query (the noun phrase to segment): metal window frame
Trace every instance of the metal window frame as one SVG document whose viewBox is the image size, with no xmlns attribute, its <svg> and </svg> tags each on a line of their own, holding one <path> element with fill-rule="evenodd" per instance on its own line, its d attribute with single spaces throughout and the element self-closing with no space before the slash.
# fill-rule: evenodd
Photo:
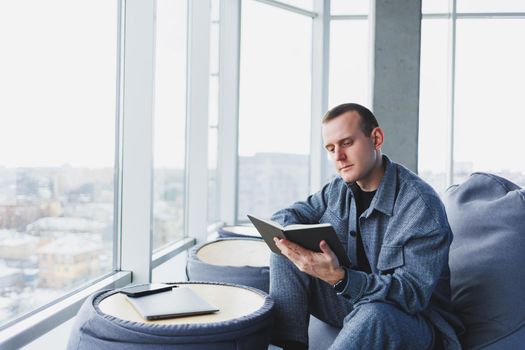
<svg viewBox="0 0 525 350">
<path fill-rule="evenodd" d="M 457 19 L 463 19 L 467 18 L 478 19 L 525 19 L 525 12 L 498 12 L 476 13 L 459 13 L 455 12 L 456 5 L 452 4 L 453 0 L 449 0 L 451 1 L 451 6 L 454 10 L 448 13 L 427 13 L 422 15 L 422 19 L 438 18 L 451 19 L 453 16 Z"/>
<path fill-rule="evenodd" d="M 449 25 L 449 49 L 448 64 L 449 68 L 447 86 L 448 84 L 448 101 L 447 109 L 449 113 L 449 126 L 447 135 L 448 147 L 447 158 L 448 156 L 446 174 L 447 182 L 447 187 L 453 184 L 454 164 L 454 146 L 455 124 L 455 102 L 456 68 L 455 60 L 456 56 L 456 18 L 457 0 L 449 0 L 450 7 L 452 10 Z"/>
<path fill-rule="evenodd" d="M 255 0 L 255 1 L 291 12 L 309 17 L 314 18 L 318 16 L 318 13 L 314 11 L 310 11 L 291 5 L 281 2 L 273 0 Z M 316 1 L 318 0 L 313 0 Z"/>
<path fill-rule="evenodd" d="M 177 255 L 185 251 L 190 248 L 196 244 L 196 239 L 191 237 L 186 237 L 185 239 L 178 240 L 167 246 L 163 247 L 152 254 L 152 258 L 151 267 L 153 269 L 166 262 Z"/>
<path fill-rule="evenodd" d="M 121 188 L 123 172 L 122 171 L 122 151 L 121 142 L 123 137 L 122 128 L 123 119 L 121 114 L 124 109 L 123 103 L 124 79 L 124 60 L 123 53 L 125 17 L 125 0 L 117 0 L 117 47 L 117 60 L 116 64 L 117 68 L 116 85 L 116 103 L 115 138 L 115 156 L 114 165 L 115 169 L 114 178 L 114 194 L 115 196 L 113 218 L 114 216 L 113 247 L 113 268 L 116 272 L 121 270 L 121 249 L 122 245 L 121 238 L 121 234 L 122 223 L 121 219 L 122 197 L 122 188 Z"/>
<path fill-rule="evenodd" d="M 210 40 L 211 6 L 210 0 L 188 1 L 188 41 L 187 58 L 188 72 L 187 81 L 186 152 L 185 169 L 186 173 L 185 186 L 186 191 L 185 204 L 186 232 L 199 242 L 207 240 L 207 219 L 208 181 L 208 114 L 210 69 L 209 64 Z"/>
<path fill-rule="evenodd" d="M 121 213 L 121 270 L 133 271 L 132 282 L 137 283 L 151 282 L 152 232 L 153 180 L 153 121 L 155 57 L 155 22 L 156 0 L 125 0 L 124 13 L 124 38 L 122 51 L 123 59 L 122 121 L 122 137 L 121 146 L 122 150 Z"/>
<path fill-rule="evenodd" d="M 368 19 L 368 15 L 364 14 L 360 15 L 332 15 L 330 16 L 330 20 L 366 20 Z"/>
<path fill-rule="evenodd" d="M 218 167 L 217 172 L 219 200 L 219 217 L 222 222 L 232 225 L 237 224 L 237 212 L 238 202 L 237 198 L 238 184 L 238 149 L 239 111 L 240 55 L 241 7 L 241 0 L 220 1 L 219 45 L 219 102 L 218 137 Z"/>
<path fill-rule="evenodd" d="M 312 19 L 311 76 L 311 115 L 310 142 L 309 173 L 309 189 L 311 193 L 317 192 L 328 179 L 328 162 L 322 139 L 322 127 L 321 118 L 328 108 L 329 84 L 329 65 L 330 43 L 330 24 L 331 20 L 330 11 L 330 0 L 314 0 L 314 9 L 318 15 Z"/>
</svg>

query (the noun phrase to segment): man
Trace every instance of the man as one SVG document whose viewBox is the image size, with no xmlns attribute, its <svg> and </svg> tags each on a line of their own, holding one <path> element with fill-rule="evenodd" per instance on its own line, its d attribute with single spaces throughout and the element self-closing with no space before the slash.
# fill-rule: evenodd
<svg viewBox="0 0 525 350">
<path fill-rule="evenodd" d="M 272 253 L 270 267 L 271 271 L 270 292 L 276 304 L 274 343 L 286 349 L 306 349 L 308 342 L 307 328 L 310 313 L 331 325 L 342 328 L 330 349 L 405 349 L 460 348 L 454 328 L 461 329 L 461 322 L 451 314 L 448 257 L 452 235 L 442 203 L 430 186 L 406 168 L 390 160 L 380 152 L 384 141 L 384 133 L 371 111 L 361 105 L 348 103 L 336 107 L 326 113 L 322 122 L 324 144 L 339 175 L 305 201 L 299 202 L 274 214 L 272 219 L 283 225 L 295 224 L 331 223 L 346 249 L 352 264 L 350 268 L 342 267 L 326 242 L 320 242 L 321 253 L 310 251 L 290 241 L 276 238 L 276 244 L 285 257 Z"/>
</svg>

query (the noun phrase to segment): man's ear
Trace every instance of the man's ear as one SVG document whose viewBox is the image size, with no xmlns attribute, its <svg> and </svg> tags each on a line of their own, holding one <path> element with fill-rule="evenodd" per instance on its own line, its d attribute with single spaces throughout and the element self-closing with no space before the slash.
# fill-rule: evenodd
<svg viewBox="0 0 525 350">
<path fill-rule="evenodd" d="M 371 138 L 373 142 L 374 147 L 376 150 L 380 150 L 384 142 L 384 134 L 383 130 L 379 127 L 377 127 L 373 129 L 371 133 Z"/>
</svg>

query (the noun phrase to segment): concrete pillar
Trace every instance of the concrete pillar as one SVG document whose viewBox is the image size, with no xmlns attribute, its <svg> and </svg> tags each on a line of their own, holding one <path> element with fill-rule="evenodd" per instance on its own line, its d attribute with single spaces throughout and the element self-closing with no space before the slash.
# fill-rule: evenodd
<svg viewBox="0 0 525 350">
<path fill-rule="evenodd" d="M 419 91 L 420 50 L 421 28 L 421 0 L 371 0 L 369 19 L 371 40 L 371 92 L 372 109 L 385 133 L 385 144 L 382 151 L 392 159 L 417 172 L 418 130 Z"/>
</svg>

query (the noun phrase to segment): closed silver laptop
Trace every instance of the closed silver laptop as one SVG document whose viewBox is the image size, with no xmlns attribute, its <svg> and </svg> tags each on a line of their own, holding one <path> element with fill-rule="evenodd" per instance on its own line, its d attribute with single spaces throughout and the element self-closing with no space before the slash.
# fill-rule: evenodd
<svg viewBox="0 0 525 350">
<path fill-rule="evenodd" d="M 126 296 L 126 298 L 143 318 L 147 320 L 154 320 L 213 313 L 220 310 L 209 303 L 188 287 L 176 287 L 169 291 L 159 293 L 145 296 L 132 298 Z"/>
</svg>

